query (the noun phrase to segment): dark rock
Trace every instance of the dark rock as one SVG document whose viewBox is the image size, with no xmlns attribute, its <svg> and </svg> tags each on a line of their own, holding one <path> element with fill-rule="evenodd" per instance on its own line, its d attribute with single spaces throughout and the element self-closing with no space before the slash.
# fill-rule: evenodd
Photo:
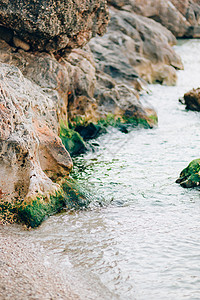
<svg viewBox="0 0 200 300">
<path fill-rule="evenodd" d="M 75 132 L 76 131 L 81 135 L 84 140 L 87 140 L 92 139 L 97 137 L 101 134 L 106 132 L 106 131 L 102 126 L 91 123 L 87 124 L 89 125 L 80 125 L 75 128 Z"/>
<path fill-rule="evenodd" d="M 200 88 L 196 89 L 193 89 L 190 91 L 184 94 L 184 102 L 185 100 L 186 109 L 196 111 L 200 111 Z"/>
<path fill-rule="evenodd" d="M 79 154 L 84 153 L 87 149 L 86 145 L 83 139 L 78 132 L 68 128 L 62 124 L 60 128 L 60 137 L 64 146 L 70 154 L 71 156 L 75 156 Z"/>
</svg>

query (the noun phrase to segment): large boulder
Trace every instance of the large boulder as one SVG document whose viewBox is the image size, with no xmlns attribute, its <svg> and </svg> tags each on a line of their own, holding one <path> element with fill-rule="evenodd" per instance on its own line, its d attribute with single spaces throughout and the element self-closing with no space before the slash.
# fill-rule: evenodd
<svg viewBox="0 0 200 300">
<path fill-rule="evenodd" d="M 58 184 L 61 178 L 68 178 L 73 162 L 58 136 L 60 129 L 59 122 L 63 122 L 67 128 L 68 121 L 71 123 L 76 122 L 77 118 L 83 119 L 85 123 L 93 121 L 94 123 L 112 113 L 118 117 L 122 117 L 128 114 L 128 118 L 143 119 L 150 125 L 155 124 L 156 116 L 155 111 L 142 105 L 135 90 L 127 86 L 121 86 L 111 78 L 102 81 L 100 86 L 100 77 L 96 72 L 93 57 L 88 47 L 73 50 L 69 53 L 65 53 L 63 57 L 46 53 L 27 52 L 22 49 L 18 50 L 0 39 L 0 83 L 1 87 L 0 112 L 0 208 L 5 207 L 5 203 L 27 203 L 26 211 L 20 210 L 22 219 L 26 216 L 24 220 L 32 226 L 39 225 L 47 213 L 51 214 L 64 205 L 64 199 L 68 197 L 62 195 L 57 198 L 51 195 L 62 193 L 62 187 Z M 73 132 L 68 129 L 68 137 L 62 129 L 60 133 L 66 147 L 71 151 L 69 139 Z M 78 152 L 86 149 L 83 140 L 79 139 L 81 143 L 81 148 Z M 109 93 L 111 101 L 107 103 Z M 106 84 L 111 81 L 111 86 Z M 49 202 L 49 198 L 54 199 Z M 42 199 L 39 203 L 37 199 Z"/>
<path fill-rule="evenodd" d="M 170 85 L 175 84 L 177 79 L 175 69 L 182 69 L 183 67 L 180 57 L 177 55 L 172 47 L 176 43 L 176 39 L 172 33 L 157 22 L 146 17 L 140 16 L 132 12 L 129 12 L 112 8 L 110 11 L 111 19 L 108 28 L 108 32 L 101 38 L 97 37 L 91 40 L 89 44 L 94 56 L 97 70 L 108 74 L 118 82 L 123 82 L 133 86 L 138 83 L 139 76 L 151 84 L 157 82 Z"/>
<path fill-rule="evenodd" d="M 0 0 L 0 32 L 6 41 L 8 41 L 25 50 L 30 50 L 28 49 L 43 51 L 57 51 L 64 48 L 70 48 L 80 47 L 86 44 L 91 38 L 97 34 L 102 35 L 105 31 L 108 21 L 108 13 L 106 0 L 74 0 L 54 0 L 50 1 L 18 0 L 14 1 Z"/>
<path fill-rule="evenodd" d="M 72 161 L 68 153 L 57 135 L 58 127 L 58 122 L 56 112 L 56 105 L 52 98 L 43 92 L 41 88 L 24 77 L 18 68 L 7 64 L 0 64 L 0 85 L 1 89 L 0 98 L 0 157 L 0 199 L 8 202 L 12 202 L 17 200 L 32 199 L 42 196 L 48 196 L 55 193 L 60 187 L 49 178 L 53 174 L 61 175 L 63 176 L 68 175 L 72 165 Z"/>
</svg>

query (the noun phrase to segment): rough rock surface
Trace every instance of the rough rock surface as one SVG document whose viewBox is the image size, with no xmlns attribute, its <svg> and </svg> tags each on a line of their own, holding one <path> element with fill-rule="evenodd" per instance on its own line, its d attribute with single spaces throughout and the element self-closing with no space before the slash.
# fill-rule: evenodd
<svg viewBox="0 0 200 300">
<path fill-rule="evenodd" d="M 122 11 L 114 8 L 110 8 L 111 19 L 108 28 L 108 32 L 101 38 L 97 37 L 91 40 L 89 44 L 95 58 L 97 70 L 108 74 L 118 82 L 124 82 L 136 87 L 138 86 L 138 77 L 140 76 L 149 83 L 153 83 L 157 82 L 170 85 L 171 84 L 175 84 L 177 79 L 175 69 L 182 69 L 183 67 L 180 57 L 175 52 L 172 47 L 176 43 L 176 39 L 171 32 L 155 21 L 145 17 L 137 15 L 133 12 Z"/>
<path fill-rule="evenodd" d="M 53 0 L 49 1 L 18 0 L 14 1 L 0 0 L 0 23 L 3 27 L 0 31 L 0 33 L 4 31 L 5 40 L 27 51 L 29 47 L 33 50 L 46 51 L 57 51 L 64 48 L 71 48 L 80 47 L 86 44 L 91 38 L 97 34 L 102 35 L 105 31 L 108 21 L 108 13 L 106 0 Z"/>
<path fill-rule="evenodd" d="M 118 8 L 139 14 L 143 16 L 151 18 L 160 23 L 165 27 L 169 29 L 177 37 L 200 37 L 200 0 L 173 0 L 169 1 L 161 0 L 108 0 L 108 3 Z"/>
<path fill-rule="evenodd" d="M 59 121 L 72 121 L 78 117 L 83 118 L 85 122 L 96 121 L 110 113 L 120 116 L 125 116 L 146 119 L 151 126 L 156 121 L 148 117 L 156 116 L 155 112 L 150 106 L 144 107 L 139 100 L 138 95 L 134 89 L 123 84 L 116 83 L 114 79 L 96 74 L 94 61 L 91 53 L 88 48 L 76 49 L 62 57 L 51 55 L 47 53 L 35 53 L 22 50 L 15 51 L 16 48 L 9 45 L 4 41 L 0 39 L 1 99 L 1 120 L 0 124 L 1 142 L 0 194 L 1 200 L 26 199 L 32 199 L 40 195 L 50 195 L 60 187 L 49 179 L 67 175 L 72 166 L 72 161 L 57 135 L 59 131 Z"/>
<path fill-rule="evenodd" d="M 200 88 L 196 89 L 193 89 L 190 91 L 184 94 L 184 99 L 186 107 L 186 109 L 197 111 L 200 111 Z"/>
<path fill-rule="evenodd" d="M 59 186 L 51 181 L 43 171 L 55 172 L 63 175 L 68 174 L 72 166 L 72 162 L 70 157 L 57 134 L 58 128 L 58 121 L 56 112 L 57 102 L 42 91 L 37 85 L 25 78 L 17 67 L 6 64 L 0 64 L 0 109 L 0 167 L 0 198 L 7 201 L 25 199 L 32 199 L 38 196 L 51 194 L 58 190 Z"/>
</svg>

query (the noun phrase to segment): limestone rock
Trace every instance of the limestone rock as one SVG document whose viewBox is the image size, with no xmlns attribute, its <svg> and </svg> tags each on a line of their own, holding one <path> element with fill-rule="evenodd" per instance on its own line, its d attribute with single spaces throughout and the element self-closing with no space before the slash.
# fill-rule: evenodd
<svg viewBox="0 0 200 300">
<path fill-rule="evenodd" d="M 200 88 L 196 89 L 193 89 L 190 91 L 184 94 L 184 99 L 186 107 L 186 109 L 197 111 L 200 111 Z"/>
<path fill-rule="evenodd" d="M 97 34 L 102 35 L 105 31 L 108 21 L 108 14 L 107 5 L 105 0 L 55 0 L 49 1 L 45 0 L 41 1 L 35 0 L 18 0 L 14 1 L 0 0 L 0 26 L 6 27 L 13 31 L 17 39 L 26 45 L 29 45 L 32 50 L 46 51 L 51 52 L 57 51 L 64 48 L 71 48 L 80 47 L 86 44 L 91 38 Z M 21 47 L 19 42 L 17 46 Z"/>
<path fill-rule="evenodd" d="M 57 135 L 58 127 L 58 122 L 56 112 L 56 107 L 51 97 L 44 93 L 41 88 L 24 77 L 19 69 L 16 67 L 1 63 L 0 66 L 0 109 L 0 180 L 1 200 L 8 201 L 27 200 L 42 196 L 47 196 L 58 190 L 59 186 L 51 181 L 43 171 L 61 173 L 63 176 L 69 173 L 72 166 L 72 161 Z"/>
</svg>

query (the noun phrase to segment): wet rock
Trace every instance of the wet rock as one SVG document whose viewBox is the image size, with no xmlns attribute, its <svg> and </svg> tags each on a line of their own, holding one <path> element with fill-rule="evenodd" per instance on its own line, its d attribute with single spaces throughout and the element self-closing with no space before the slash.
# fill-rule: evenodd
<svg viewBox="0 0 200 300">
<path fill-rule="evenodd" d="M 60 128 L 60 137 L 62 141 L 63 144 L 70 154 L 72 156 L 74 156 L 85 152 L 87 149 L 86 145 L 83 139 L 80 134 L 72 129 L 70 129 L 62 124 Z"/>
<path fill-rule="evenodd" d="M 144 103 L 140 102 L 143 100 L 139 96 L 138 92 L 132 87 L 124 83 L 118 83 L 113 80 L 110 76 L 100 72 L 97 75 L 97 84 L 95 93 L 95 97 L 98 102 L 98 107 L 102 117 L 109 125 L 116 126 L 116 120 L 120 120 L 119 124 L 124 123 L 130 123 L 131 119 L 134 121 L 139 120 L 144 120 L 150 127 L 155 125 L 157 122 L 157 115 L 154 109 L 148 102 Z M 110 116 L 112 117 L 110 121 Z"/>
<path fill-rule="evenodd" d="M 200 111 L 200 88 L 196 88 L 198 89 L 193 89 L 190 91 L 184 94 L 184 104 L 186 105 L 186 109 L 196 111 Z"/>
<path fill-rule="evenodd" d="M 108 21 L 108 14 L 107 5 L 105 0 L 96 0 L 92 1 L 86 0 L 78 0 L 74 1 L 62 0 L 42 1 L 26 0 L 18 0 L 14 1 L 0 0 L 0 25 L 14 31 L 20 41 L 26 45 L 30 45 L 31 49 L 34 50 L 53 52 L 65 48 L 72 49 L 76 47 L 84 46 L 91 38 L 97 34 L 102 35 L 105 31 Z"/>
<path fill-rule="evenodd" d="M 79 185 L 75 180 L 69 178 L 61 181 L 61 185 L 62 189 L 54 195 L 50 195 L 49 201 L 38 199 L 33 200 L 31 203 L 24 201 L 22 206 L 21 204 L 17 209 L 18 213 L 18 218 L 28 226 L 34 228 L 39 226 L 43 222 L 46 217 L 51 215 L 62 210 L 63 208 L 68 209 L 82 209 L 87 208 L 93 199 L 91 194 L 84 188 Z"/>
<path fill-rule="evenodd" d="M 106 132 L 105 128 L 97 124 L 91 123 L 90 123 L 86 125 L 80 125 L 76 126 L 75 130 L 81 135 L 84 140 L 87 140 L 96 138 L 103 133 L 107 133 Z"/>
<path fill-rule="evenodd" d="M 199 186 L 200 182 L 200 159 L 195 159 L 181 172 L 179 177 L 176 181 L 176 183 L 179 183 L 182 187 L 186 188 L 190 188 Z"/>
</svg>

